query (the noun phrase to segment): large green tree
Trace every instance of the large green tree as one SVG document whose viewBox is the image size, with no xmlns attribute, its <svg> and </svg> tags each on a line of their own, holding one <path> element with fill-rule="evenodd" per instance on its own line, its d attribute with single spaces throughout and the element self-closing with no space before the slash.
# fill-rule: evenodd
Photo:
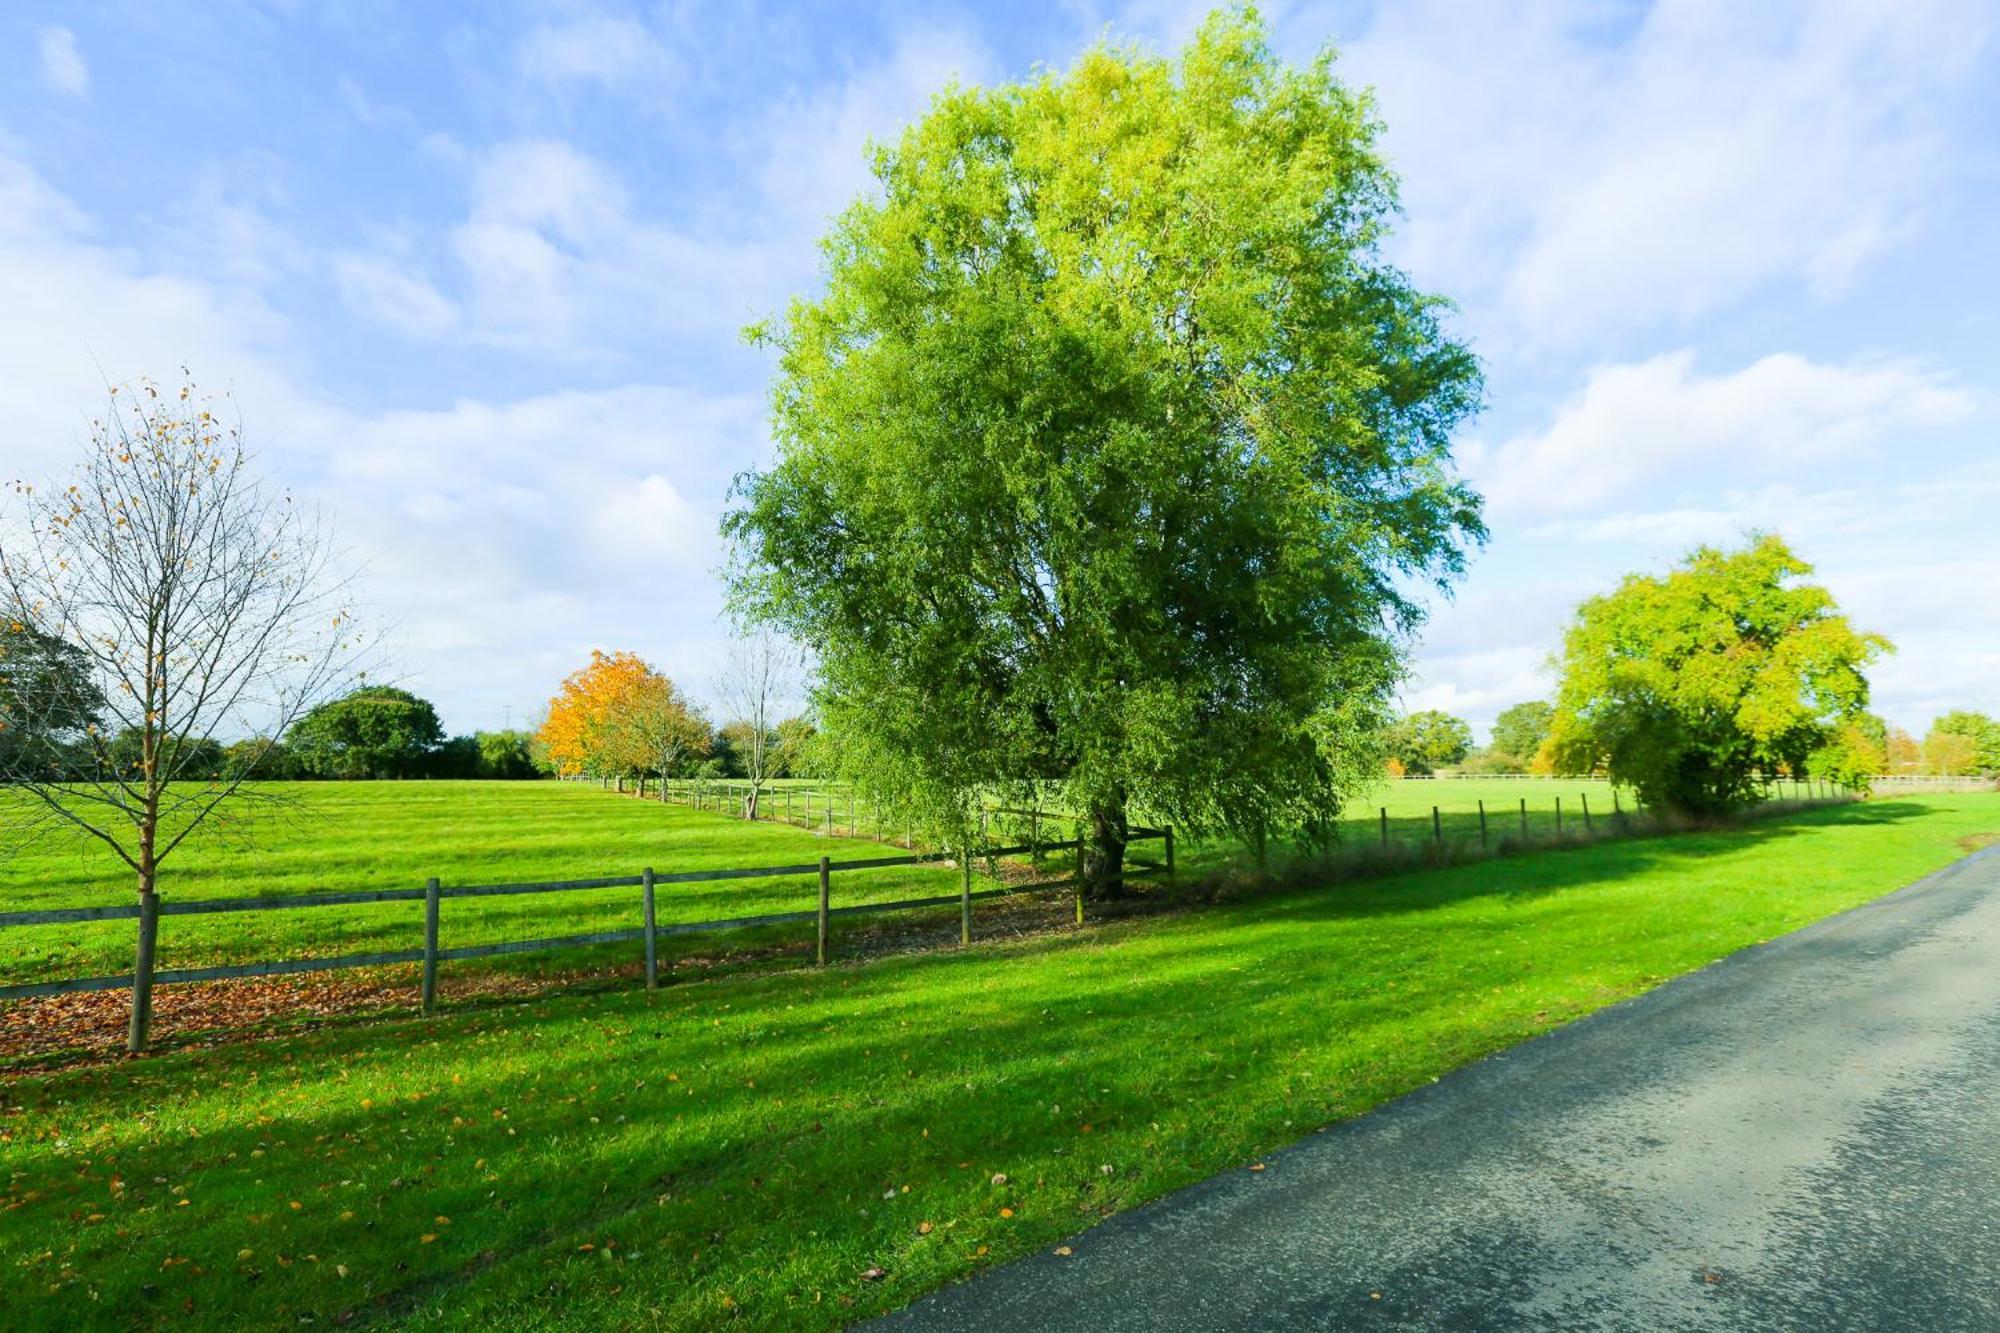
<svg viewBox="0 0 2000 1333">
<path fill-rule="evenodd" d="M 324 778 L 404 778 L 422 775 L 427 758 L 445 739 L 434 705 L 407 691 L 387 686 L 366 686 L 311 710 L 293 725 L 284 742 L 305 771 Z"/>
<path fill-rule="evenodd" d="M 101 723 L 105 702 L 85 650 L 10 615 L 0 612 L 0 781 L 50 777 L 73 767 L 88 750 L 88 733 Z"/>
<path fill-rule="evenodd" d="M 1882 637 L 1854 630 L 1825 587 L 1801 581 L 1813 571 L 1776 536 L 1764 535 L 1735 552 L 1702 546 L 1665 576 L 1629 575 L 1613 593 L 1584 602 L 1565 637 L 1553 734 L 1559 770 L 1585 773 L 1605 764 L 1613 780 L 1633 784 L 1646 804 L 1696 814 L 1724 813 L 1754 800 L 1763 777 L 1780 770 L 1798 774 L 1848 726 L 1860 732 L 1868 699 L 1867 666 L 1891 646 Z"/>
<path fill-rule="evenodd" d="M 1491 735 L 1491 747 L 1493 751 L 1515 757 L 1526 763 L 1533 760 L 1549 734 L 1554 713 L 1553 705 L 1545 701 L 1535 700 L 1516 704 L 1502 711 L 1495 720 Z"/>
<path fill-rule="evenodd" d="M 1472 730 L 1464 720 L 1438 710 L 1422 710 L 1397 719 L 1385 732 L 1383 748 L 1410 776 L 1431 776 L 1437 768 L 1458 764 L 1466 758 L 1472 743 Z"/>
<path fill-rule="evenodd" d="M 1426 583 L 1449 582 L 1483 532 L 1477 498 L 1453 473 L 1449 438 L 1481 396 L 1476 359 L 1441 328 L 1442 301 L 1420 292 L 1379 254 L 1396 195 L 1371 101 L 1338 82 L 1330 55 L 1299 69 L 1276 60 L 1252 14 L 1213 16 L 1175 61 L 1101 45 L 1069 70 L 994 89 L 951 89 L 872 163 L 879 190 L 848 208 L 825 241 L 825 291 L 755 333 L 779 351 L 772 468 L 740 478 L 725 529 L 737 544 L 736 604 L 814 651 L 829 751 L 848 772 L 948 834 L 965 828 L 975 791 L 1030 783 L 1087 814 L 1084 872 L 1093 891 L 1116 891 L 1130 811 L 1205 829 L 1323 828 L 1345 793 L 1378 777 L 1371 750 Z"/>
</svg>

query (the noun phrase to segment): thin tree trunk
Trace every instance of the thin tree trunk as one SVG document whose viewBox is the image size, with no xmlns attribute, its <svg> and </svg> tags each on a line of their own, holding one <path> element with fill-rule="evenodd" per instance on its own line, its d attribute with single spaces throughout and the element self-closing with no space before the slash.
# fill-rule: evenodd
<svg viewBox="0 0 2000 1333">
<path fill-rule="evenodd" d="M 147 1047 L 152 1009 L 152 994 L 157 946 L 158 901 L 152 871 L 141 872 L 140 913 L 128 1031 L 128 1052 L 139 1053 Z"/>
<path fill-rule="evenodd" d="M 139 831 L 138 879 L 140 914 L 128 1030 L 128 1052 L 137 1054 L 145 1049 L 149 1034 L 157 934 L 157 844 L 160 785 L 155 779 L 154 743 L 150 739 L 145 743 L 143 765 L 147 780 Z"/>
</svg>

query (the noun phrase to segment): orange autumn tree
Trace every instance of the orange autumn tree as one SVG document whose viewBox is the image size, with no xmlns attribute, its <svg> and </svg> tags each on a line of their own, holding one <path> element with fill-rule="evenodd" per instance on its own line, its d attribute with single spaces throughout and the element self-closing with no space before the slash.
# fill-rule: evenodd
<svg viewBox="0 0 2000 1333">
<path fill-rule="evenodd" d="M 559 775 L 627 776 L 651 772 L 667 776 L 692 759 L 708 754 L 711 732 L 706 720 L 669 679 L 634 653 L 593 651 L 590 663 L 564 679 L 538 735 Z"/>
</svg>

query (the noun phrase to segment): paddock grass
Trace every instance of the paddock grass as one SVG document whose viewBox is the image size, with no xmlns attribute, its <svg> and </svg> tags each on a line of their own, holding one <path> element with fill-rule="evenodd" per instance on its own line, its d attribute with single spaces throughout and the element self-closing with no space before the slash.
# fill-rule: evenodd
<svg viewBox="0 0 2000 1333">
<path fill-rule="evenodd" d="M 898 854 L 894 846 L 765 821 L 755 825 L 678 805 L 618 796 L 592 784 L 537 782 L 261 783 L 167 861 L 160 880 L 162 896 L 187 900 L 417 887 L 434 874 L 446 885 L 537 881 L 765 865 L 865 859 Z M 1379 808 L 1389 809 L 1391 840 L 1413 846 L 1432 839 L 1431 807 L 1438 804 L 1446 842 L 1477 842 L 1479 801 L 1485 801 L 1494 845 L 1523 828 L 1517 807 L 1525 801 L 1531 837 L 1553 835 L 1559 797 L 1569 831 L 1581 831 L 1586 800 L 1603 826 L 1613 803 L 1608 783 L 1568 780 L 1394 781 L 1346 810 L 1346 840 L 1366 847 L 1379 838 Z M 415 948 L 421 946 L 421 904 L 398 903 L 164 919 L 160 966 L 172 968 Z M 131 902 L 132 873 L 94 839 L 55 828 L 28 842 L 8 837 L 4 822 L 20 827 L 32 809 L 24 798 L 0 793 L 0 911 Z M 447 901 L 441 933 L 447 947 L 628 928 L 639 924 L 638 889 L 622 888 L 547 895 Z M 130 971 L 135 926 L 130 920 L 0 929 L 0 985 Z M 671 923 L 810 909 L 817 901 L 816 878 L 802 876 L 666 886 L 658 894 L 658 920 Z M 959 879 L 952 869 L 893 868 L 835 876 L 837 903 L 867 903 L 954 892 Z M 628 945 L 590 951 L 519 956 L 451 965 L 450 972 L 533 971 L 634 956 Z M 1241 845 L 1219 838 L 1181 841 L 1181 861 L 1195 874 L 1242 862 Z M 1045 840 L 1073 836 L 1073 829 L 1051 820 L 1039 830 Z M 1134 845 L 1134 859 L 1158 860 L 1156 843 Z M 666 956 L 705 945 L 669 938 Z M 1067 872 L 1064 857 L 1045 863 L 1050 876 Z M 767 794 L 765 809 L 776 816 L 788 807 Z M 854 821 L 870 832 L 865 802 Z"/>
<path fill-rule="evenodd" d="M 869 859 L 900 854 L 898 848 L 763 823 L 752 825 L 681 807 L 608 794 L 588 785 L 545 782 L 268 783 L 255 798 L 232 805 L 228 822 L 193 839 L 164 864 L 161 896 L 187 900 L 420 887 L 432 874 L 448 885 L 545 881 L 680 871 Z M 162 968 L 414 948 L 422 944 L 422 903 L 398 902 L 283 911 L 167 917 L 160 924 Z M 448 900 L 442 910 L 441 938 L 447 947 L 618 929 L 640 925 L 640 891 L 635 887 L 513 897 Z M 0 911 L 127 903 L 135 896 L 130 872 L 93 840 L 72 834 L 39 837 L 0 855 Z M 0 930 L 0 984 L 130 971 L 135 927 L 130 920 Z M 817 902 L 816 875 L 661 886 L 657 918 L 668 923 L 807 909 Z M 909 866 L 834 876 L 836 902 L 876 902 L 954 892 L 960 883 L 956 870 Z M 582 956 L 568 952 L 451 965 L 447 970 L 578 966 Z M 602 956 L 635 957 L 636 944 Z"/>
<path fill-rule="evenodd" d="M 946 952 L 620 991 L 322 1029 L 280 1039 L 0 1080 L 0 1310 L 21 1327 L 328 1325 L 345 1315 L 418 1327 L 836 1327 L 1074 1233 L 1094 1220 L 1259 1155 L 1524 1038 L 1922 876 L 2000 829 L 2000 799 L 1970 795 L 1909 797 L 1824 808 L 1723 832 L 1610 841 Z"/>
</svg>

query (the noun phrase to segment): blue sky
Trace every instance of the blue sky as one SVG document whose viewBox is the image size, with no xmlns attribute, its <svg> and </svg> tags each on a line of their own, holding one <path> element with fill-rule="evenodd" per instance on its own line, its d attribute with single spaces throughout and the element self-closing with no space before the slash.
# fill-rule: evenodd
<svg viewBox="0 0 2000 1333">
<path fill-rule="evenodd" d="M 665 4 L 134 3 L 7 5 L 0 32 L 0 475 L 44 476 L 64 469 L 107 379 L 179 373 L 232 393 L 267 465 L 326 504 L 366 571 L 371 611 L 392 628 L 397 677 L 436 700 L 453 730 L 523 722 L 592 646 L 639 650 L 702 694 L 722 643 L 715 523 L 730 476 L 768 457 L 762 402 L 770 364 L 737 330 L 816 281 L 815 239 L 828 216 L 867 185 L 864 143 L 896 132 L 949 79 L 986 84 L 1065 64 L 1106 29 L 1162 49 L 1180 43 L 1207 5 Z M 1279 48 L 1299 60 L 1332 43 L 1348 80 L 1376 88 L 1406 211 L 1391 251 L 1423 286 L 1449 295 L 1488 369 L 1490 408 L 1462 437 L 1462 466 L 1489 497 L 1492 538 L 1454 599 L 1437 605 L 1404 699 L 1487 722 L 1504 705 L 1549 691 L 1545 660 L 1572 605 L 1629 570 L 1661 568 L 1694 543 L 1765 527 L 1788 535 L 1860 621 L 1901 646 L 1876 674 L 1879 708 L 1915 731 L 1946 706 L 2000 707 L 2000 588 L 1990 547 L 1999 510 L 2000 14 L 1981 2 L 1266 5 Z"/>
</svg>

